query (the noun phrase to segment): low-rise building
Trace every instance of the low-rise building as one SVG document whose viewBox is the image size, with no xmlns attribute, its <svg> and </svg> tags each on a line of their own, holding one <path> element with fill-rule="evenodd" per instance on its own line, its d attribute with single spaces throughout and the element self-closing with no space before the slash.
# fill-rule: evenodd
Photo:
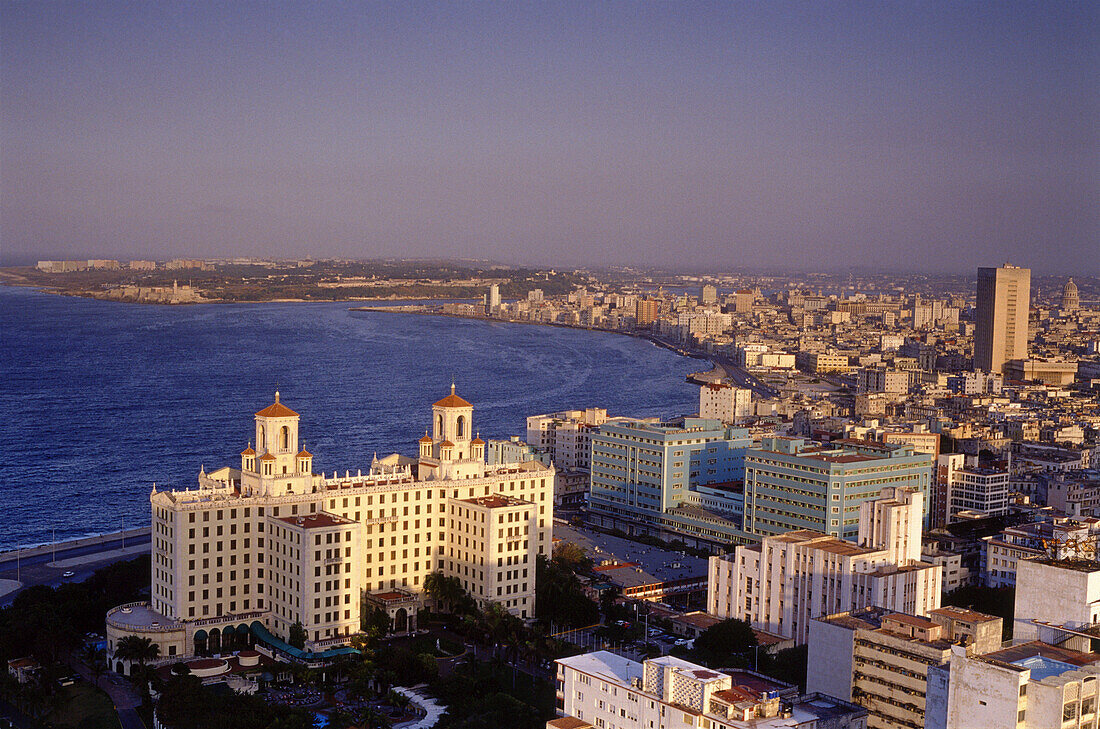
<svg viewBox="0 0 1100 729">
<path fill-rule="evenodd" d="M 560 718 L 547 722 L 548 729 L 727 729 L 787 729 L 797 727 L 813 727 L 823 729 L 865 729 L 867 713 L 858 706 L 827 696 L 811 694 L 800 699 L 796 688 L 750 671 L 718 671 L 671 656 L 649 659 L 640 663 L 604 650 L 557 660 L 556 709 Z"/>
<path fill-rule="evenodd" d="M 1002 619 L 966 610 L 947 608 L 930 611 L 926 617 L 894 612 L 880 607 L 828 615 L 811 621 L 807 676 L 807 691 L 822 693 L 856 703 L 869 710 L 868 727 L 875 729 L 923 729 L 929 669 L 950 660 L 953 644 L 967 642 L 966 654 L 977 654 L 1000 648 Z"/>
<path fill-rule="evenodd" d="M 952 645 L 949 659 L 945 664 L 929 668 L 924 729 L 989 729 L 993 727 L 1012 727 L 1016 729 L 1082 729 L 1096 727 L 1100 681 L 1100 657 L 1035 641 L 983 654 L 960 645 Z"/>
</svg>

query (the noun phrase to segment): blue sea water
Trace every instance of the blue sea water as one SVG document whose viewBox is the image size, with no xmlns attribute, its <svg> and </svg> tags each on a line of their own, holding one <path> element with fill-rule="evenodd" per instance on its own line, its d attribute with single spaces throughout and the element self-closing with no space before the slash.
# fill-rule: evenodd
<svg viewBox="0 0 1100 729">
<path fill-rule="evenodd" d="M 484 439 L 524 435 L 527 415 L 574 408 L 606 407 L 612 415 L 673 416 L 697 409 L 697 390 L 683 379 L 705 365 L 634 338 L 605 333 L 394 313 L 351 312 L 349 303 L 281 303 L 171 307 L 127 304 L 53 295 L 20 288 L 0 288 L 0 550 L 46 542 L 77 537 L 149 524 L 148 496 L 153 483 L 193 487 L 198 470 L 236 464 L 252 433 L 253 414 L 270 403 L 277 387 L 283 402 L 300 413 L 303 443 L 314 455 L 314 469 L 326 472 L 367 469 L 374 454 L 416 453 L 418 440 L 429 423 L 430 405 L 448 392 L 453 378 L 459 394 L 474 404 L 474 427 Z"/>
</svg>

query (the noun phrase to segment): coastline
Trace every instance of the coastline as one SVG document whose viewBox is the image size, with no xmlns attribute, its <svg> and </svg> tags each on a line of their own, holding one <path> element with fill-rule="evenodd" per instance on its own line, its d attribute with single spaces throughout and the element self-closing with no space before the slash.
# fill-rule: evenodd
<svg viewBox="0 0 1100 729">
<path fill-rule="evenodd" d="M 351 307 L 348 311 L 359 311 L 414 314 L 422 316 L 439 316 L 492 323 L 556 327 L 591 332 L 615 334 L 647 340 L 659 347 L 672 351 L 682 356 L 697 359 L 713 360 L 712 355 L 696 350 L 691 350 L 666 341 L 650 333 L 645 332 L 611 329 L 599 327 L 577 325 L 555 322 L 517 321 L 484 316 L 458 314 L 438 311 L 425 311 L 418 308 L 374 307 Z"/>
<path fill-rule="evenodd" d="M 700 385 L 728 379 L 734 381 L 738 386 L 751 389 L 755 395 L 766 399 L 778 396 L 778 391 L 760 380 L 750 372 L 737 365 L 728 357 L 682 346 L 665 340 L 651 333 L 639 331 L 620 330 L 555 322 L 516 321 L 481 315 L 471 315 L 425 310 L 423 305 L 413 305 L 405 307 L 350 307 L 349 311 L 413 314 L 423 316 L 440 316 L 492 323 L 556 327 L 584 331 L 614 334 L 642 339 L 684 357 L 706 361 L 712 366 L 710 371 L 692 373 L 685 378 L 690 383 Z"/>
</svg>

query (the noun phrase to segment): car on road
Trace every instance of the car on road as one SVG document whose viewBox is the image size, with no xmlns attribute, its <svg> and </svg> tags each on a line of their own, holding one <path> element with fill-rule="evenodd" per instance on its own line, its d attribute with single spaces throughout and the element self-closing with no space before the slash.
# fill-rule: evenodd
<svg viewBox="0 0 1100 729">
<path fill-rule="evenodd" d="M 75 571 L 69 570 L 63 573 L 62 577 L 66 579 L 71 578 L 75 575 Z"/>
</svg>

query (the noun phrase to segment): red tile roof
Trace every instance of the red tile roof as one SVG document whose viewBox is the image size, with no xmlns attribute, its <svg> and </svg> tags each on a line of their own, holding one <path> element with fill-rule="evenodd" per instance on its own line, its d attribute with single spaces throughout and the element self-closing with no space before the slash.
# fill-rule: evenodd
<svg viewBox="0 0 1100 729">
<path fill-rule="evenodd" d="M 299 414 L 279 402 L 279 394 L 276 392 L 275 402 L 262 410 L 256 413 L 256 417 L 271 417 L 275 418 L 284 417 L 298 417 Z"/>
</svg>

